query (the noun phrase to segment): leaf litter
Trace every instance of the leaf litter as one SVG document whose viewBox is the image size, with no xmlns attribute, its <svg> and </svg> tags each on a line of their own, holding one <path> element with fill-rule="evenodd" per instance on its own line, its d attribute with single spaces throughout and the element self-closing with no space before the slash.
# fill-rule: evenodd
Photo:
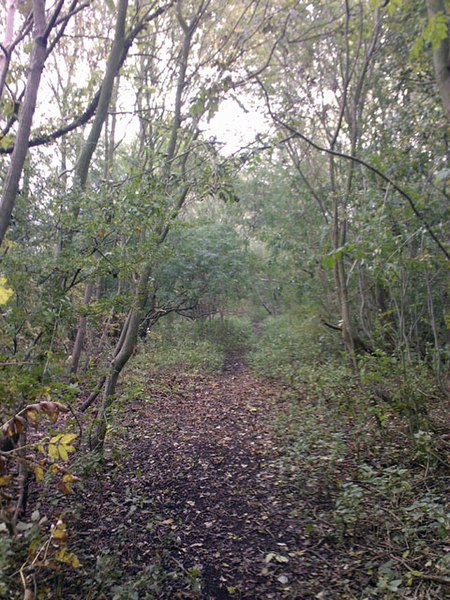
<svg viewBox="0 0 450 600">
<path fill-rule="evenodd" d="M 369 579 L 357 559 L 353 564 L 349 553 L 330 533 L 332 528 L 320 516 L 327 513 L 326 500 L 304 490 L 304 498 L 280 466 L 283 451 L 272 425 L 280 413 L 288 416 L 292 395 L 287 387 L 255 377 L 238 361 L 234 360 L 221 375 L 159 373 L 149 376 L 146 395 L 132 403 L 132 410 L 120 409 L 120 426 L 109 436 L 105 466 L 84 477 L 84 490 L 66 501 L 64 512 L 83 568 L 59 574 L 58 588 L 64 592 L 51 598 L 116 599 L 124 598 L 163 599 L 179 598 L 268 600 L 329 598 L 358 599 Z"/>
</svg>

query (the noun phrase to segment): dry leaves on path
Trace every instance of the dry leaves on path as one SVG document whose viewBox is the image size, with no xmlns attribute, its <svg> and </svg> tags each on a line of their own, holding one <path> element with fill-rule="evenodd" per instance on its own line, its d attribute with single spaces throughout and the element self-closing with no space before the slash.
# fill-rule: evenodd
<svg viewBox="0 0 450 600">
<path fill-rule="evenodd" d="M 109 463 L 116 466 L 91 479 L 79 516 L 73 524 L 78 545 L 83 547 L 90 566 L 82 584 L 85 596 L 75 593 L 64 598 L 99 597 L 174 598 L 221 598 L 276 599 L 313 598 L 322 588 L 316 584 L 329 570 L 326 558 L 315 552 L 306 552 L 313 543 L 304 529 L 286 482 L 280 475 L 278 451 L 271 434 L 273 419 L 283 408 L 283 388 L 254 378 L 237 362 L 230 365 L 222 376 L 159 376 L 149 380 L 147 399 L 127 405 L 120 416 L 121 436 L 112 436 L 109 443 Z M 124 581 L 136 596 L 125 596 Z M 307 591 L 311 584 L 316 593 Z M 74 582 L 65 584 L 73 588 Z"/>
</svg>

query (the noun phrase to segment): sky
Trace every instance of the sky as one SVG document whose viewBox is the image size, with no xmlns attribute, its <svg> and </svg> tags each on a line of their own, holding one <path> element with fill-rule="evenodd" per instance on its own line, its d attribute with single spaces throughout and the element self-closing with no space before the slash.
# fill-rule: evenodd
<svg viewBox="0 0 450 600">
<path fill-rule="evenodd" d="M 216 114 L 205 127 L 205 134 L 216 138 L 219 142 L 223 143 L 222 153 L 226 155 L 230 155 L 238 151 L 243 147 L 254 141 L 256 135 L 267 132 L 269 125 L 262 112 L 262 110 L 255 107 L 253 102 L 246 102 L 245 109 L 242 102 L 238 102 L 234 99 L 230 98 L 222 101 Z"/>
</svg>

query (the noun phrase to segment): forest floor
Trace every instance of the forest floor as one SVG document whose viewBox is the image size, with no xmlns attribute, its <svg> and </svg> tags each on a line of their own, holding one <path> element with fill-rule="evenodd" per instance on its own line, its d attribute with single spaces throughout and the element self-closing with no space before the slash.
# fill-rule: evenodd
<svg viewBox="0 0 450 600">
<path fill-rule="evenodd" d="M 194 598 L 215 599 L 312 598 L 323 590 L 323 598 L 329 598 L 330 578 L 330 550 L 310 538 L 304 529 L 288 483 L 280 476 L 279 453 L 272 431 L 273 421 L 284 408 L 285 388 L 256 378 L 246 370 L 239 356 L 230 356 L 220 376 L 170 374 L 148 380 L 148 398 L 133 401 L 123 412 L 106 453 L 109 469 L 92 474 L 84 483 L 84 493 L 76 499 L 76 515 L 69 524 L 71 540 L 83 565 L 80 581 L 61 578 L 54 592 L 65 598 Z"/>
<path fill-rule="evenodd" d="M 269 600 L 274 599 L 350 599 L 367 597 L 362 592 L 369 578 L 361 565 L 361 551 L 346 548 L 337 537 L 327 536 L 320 527 L 309 526 L 329 510 L 324 499 L 307 491 L 301 494 L 282 465 L 283 448 L 273 426 L 282 414 L 287 416 L 294 397 L 288 388 L 257 378 L 249 372 L 238 355 L 231 355 L 220 375 L 169 373 L 149 376 L 145 392 L 127 403 L 117 416 L 106 450 L 106 464 L 85 476 L 81 492 L 65 500 L 63 515 L 70 532 L 70 543 L 82 564 L 80 569 L 62 573 L 42 582 L 51 598 L 104 599 L 176 599 L 180 598 Z"/>
</svg>

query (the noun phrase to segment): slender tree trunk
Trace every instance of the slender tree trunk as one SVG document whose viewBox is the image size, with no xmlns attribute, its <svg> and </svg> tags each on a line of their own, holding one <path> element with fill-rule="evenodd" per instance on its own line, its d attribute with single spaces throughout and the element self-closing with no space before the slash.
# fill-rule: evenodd
<svg viewBox="0 0 450 600">
<path fill-rule="evenodd" d="M 354 362 L 354 337 L 352 331 L 348 298 L 347 282 L 345 270 L 344 257 L 340 249 L 345 243 L 345 226 L 341 221 L 339 214 L 339 206 L 338 192 L 336 183 L 334 158 L 330 157 L 330 179 L 332 194 L 332 230 L 331 234 L 333 250 L 335 254 L 335 259 L 333 271 L 336 288 L 336 292 L 341 318 L 342 336 L 346 351 Z"/>
<path fill-rule="evenodd" d="M 114 401 L 117 383 L 121 372 L 132 355 L 137 343 L 141 322 L 145 315 L 145 308 L 148 298 L 148 284 L 152 270 L 152 264 L 144 265 L 137 283 L 132 306 L 112 359 L 110 365 L 104 388 L 102 402 L 99 412 L 96 430 L 91 443 L 91 447 L 102 452 L 107 429 L 107 418 L 109 409 Z M 179 61 L 179 70 L 175 98 L 174 117 L 172 123 L 165 164 L 162 170 L 162 176 L 165 181 L 169 181 L 173 162 L 176 155 L 179 135 L 182 118 L 183 96 L 187 79 L 187 68 L 193 35 L 197 27 L 204 9 L 201 5 L 190 23 L 186 22 L 181 12 L 181 3 L 177 2 L 177 17 L 183 33 L 183 41 Z M 184 185 L 180 192 L 176 203 L 168 216 L 166 222 L 162 224 L 157 242 L 158 247 L 163 244 L 170 229 L 172 220 L 176 218 L 184 203 L 189 189 L 188 185 Z M 185 165 L 189 152 L 185 152 L 182 161 L 181 172 L 185 171 Z"/>
<path fill-rule="evenodd" d="M 446 38 L 442 40 L 438 47 L 433 48 L 433 61 L 436 81 L 439 91 L 443 107 L 448 120 L 450 121 L 450 49 L 449 34 Z M 439 14 L 447 15 L 446 3 L 445 0 L 426 0 L 425 2 L 427 9 L 428 15 L 430 19 Z"/>
<path fill-rule="evenodd" d="M 123 54 L 125 47 L 125 27 L 128 4 L 128 0 L 119 0 L 118 2 L 114 41 L 107 62 L 105 74 L 102 83 L 99 101 L 94 120 L 91 127 L 87 140 L 84 144 L 77 162 L 75 173 L 75 184 L 82 188 L 85 186 L 92 157 L 97 147 L 103 126 L 107 117 L 108 111 L 113 94 L 115 79 L 118 74 L 123 61 Z M 79 209 L 76 206 L 76 214 Z"/>
<path fill-rule="evenodd" d="M 146 266 L 141 274 L 136 289 L 132 307 L 122 330 L 122 333 L 116 347 L 109 369 L 104 386 L 103 400 L 99 411 L 97 427 L 91 445 L 93 449 L 102 450 L 105 438 L 107 427 L 107 414 L 114 400 L 118 379 L 122 370 L 132 355 L 137 342 L 140 324 L 143 316 L 143 312 L 147 299 L 147 287 L 151 272 L 150 266 Z"/>
<path fill-rule="evenodd" d="M 19 119 L 19 125 L 10 164 L 8 170 L 0 202 L 0 245 L 1 245 L 9 225 L 11 217 L 16 201 L 20 180 L 28 150 L 28 142 L 33 118 L 36 106 L 37 96 L 42 73 L 46 58 L 46 42 L 45 33 L 46 29 L 45 6 L 45 0 L 33 0 L 34 39 L 30 67 L 24 100 Z"/>
<path fill-rule="evenodd" d="M 87 139 L 83 145 L 76 165 L 74 177 L 75 185 L 84 190 L 87 182 L 91 160 L 98 145 L 102 130 L 107 118 L 110 105 L 114 94 L 116 78 L 119 72 L 122 62 L 125 45 L 125 28 L 128 0 L 119 0 L 114 39 L 107 63 L 106 71 L 102 84 L 99 102 L 94 120 Z M 85 317 L 80 317 L 72 357 L 70 370 L 73 374 L 77 373 L 80 358 L 86 334 L 87 322 Z M 92 294 L 92 283 L 88 283 L 85 290 L 84 299 L 85 306 L 89 305 Z M 80 206 L 77 200 L 72 208 L 75 217 L 78 216 Z"/>
<path fill-rule="evenodd" d="M 79 318 L 76 337 L 72 353 L 72 358 L 70 367 L 70 371 L 74 376 L 77 373 L 84 342 L 87 326 L 87 314 L 82 314 Z M 93 290 L 93 282 L 88 282 L 85 288 L 83 303 L 83 307 L 86 308 L 90 303 Z"/>
<path fill-rule="evenodd" d="M 8 0 L 5 24 L 5 33 L 2 45 L 3 46 L 0 52 L 0 100 L 2 97 L 10 62 L 10 50 L 9 46 L 11 45 L 13 38 L 15 17 L 18 0 Z"/>
</svg>

